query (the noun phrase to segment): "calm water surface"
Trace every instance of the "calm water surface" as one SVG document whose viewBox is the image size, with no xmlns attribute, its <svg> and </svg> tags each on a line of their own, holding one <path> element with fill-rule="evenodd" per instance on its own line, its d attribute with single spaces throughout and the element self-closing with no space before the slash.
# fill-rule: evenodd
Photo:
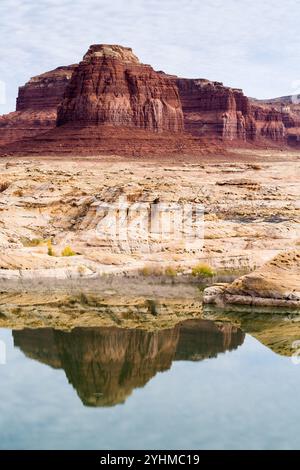
<svg viewBox="0 0 300 470">
<path fill-rule="evenodd" d="M 295 365 L 291 359 L 272 350 L 272 337 L 268 346 L 229 323 L 215 322 L 208 320 L 188 320 L 168 329 L 152 332 L 114 328 L 76 328 L 70 333 L 48 329 L 0 330 L 0 340 L 6 344 L 6 365 L 0 365 L 0 448 L 5 449 L 136 449 L 140 448 L 173 449 L 300 449 L 300 365 Z"/>
</svg>

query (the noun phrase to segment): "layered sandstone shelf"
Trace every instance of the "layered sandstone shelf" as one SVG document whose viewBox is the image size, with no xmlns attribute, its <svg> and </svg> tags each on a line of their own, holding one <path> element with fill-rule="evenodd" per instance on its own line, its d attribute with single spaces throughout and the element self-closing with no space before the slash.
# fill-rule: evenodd
<svg viewBox="0 0 300 470">
<path fill-rule="evenodd" d="M 1 213 L 0 260 L 0 279 L 31 283 L 43 279 L 60 279 L 100 277 L 104 273 L 134 275 L 153 270 L 157 265 L 164 269 L 169 266 L 179 273 L 190 273 L 193 265 L 199 262 L 207 263 L 217 271 L 244 269 L 252 270 L 288 247 L 297 248 L 300 230 L 299 197 L 299 161 L 271 161 L 269 153 L 261 152 L 261 162 L 209 162 L 209 155 L 206 163 L 168 163 L 110 158 L 106 161 L 96 159 L 62 160 L 42 160 L 2 159 L 0 166 L 1 178 L 0 209 Z M 127 200 L 129 204 L 162 202 L 172 204 L 203 204 L 205 209 L 204 220 L 204 245 L 201 238 L 192 244 L 185 243 L 185 239 L 166 239 L 162 244 L 150 233 L 147 239 L 138 230 L 128 231 L 128 240 L 122 241 L 97 230 L 105 218 L 105 212 L 101 209 L 103 205 L 118 203 L 120 197 Z M 60 255 L 66 246 L 71 247 L 76 256 L 65 257 Z M 51 238 L 54 256 L 48 256 L 48 242 Z"/>
<path fill-rule="evenodd" d="M 239 278 L 232 283 L 227 285 L 206 288 L 204 302 L 219 305 L 239 305 L 281 307 L 294 308 L 300 310 L 300 250 L 296 249 L 292 251 L 283 252 L 267 263 L 253 272 Z"/>
</svg>

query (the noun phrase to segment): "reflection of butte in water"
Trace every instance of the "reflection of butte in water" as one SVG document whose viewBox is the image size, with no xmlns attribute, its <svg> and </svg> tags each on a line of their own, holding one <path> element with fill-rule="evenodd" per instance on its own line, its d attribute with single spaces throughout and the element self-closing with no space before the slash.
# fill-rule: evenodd
<svg viewBox="0 0 300 470">
<path fill-rule="evenodd" d="M 208 320 L 188 320 L 178 324 L 173 328 L 149 332 L 137 329 L 124 329 L 113 327 L 83 328 L 76 328 L 69 333 L 52 329 L 44 329 L 13 331 L 14 343 L 28 356 L 56 368 L 63 368 L 69 381 L 73 385 L 84 404 L 90 406 L 112 406 L 125 401 L 134 388 L 142 387 L 158 372 L 168 370 L 171 366 L 173 360 L 200 360 L 211 357 L 216 357 L 218 353 L 237 348 L 244 340 L 244 333 L 236 327 L 230 324 L 218 324 Z"/>
</svg>

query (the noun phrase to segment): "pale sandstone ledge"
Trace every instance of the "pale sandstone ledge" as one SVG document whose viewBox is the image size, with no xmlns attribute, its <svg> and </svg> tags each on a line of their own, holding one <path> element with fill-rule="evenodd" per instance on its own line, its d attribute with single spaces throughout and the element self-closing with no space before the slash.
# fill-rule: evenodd
<svg viewBox="0 0 300 470">
<path fill-rule="evenodd" d="M 212 304 L 221 307 L 228 305 L 242 305 L 260 307 L 275 307 L 300 309 L 300 250 L 292 250 L 280 254 L 252 273 L 241 277 L 230 284 L 218 285 L 206 288 L 204 292 L 204 304 Z"/>
<path fill-rule="evenodd" d="M 300 239 L 300 207 L 299 202 L 300 162 L 295 154 L 280 155 L 283 161 L 275 160 L 267 153 L 261 153 L 260 162 L 250 163 L 244 153 L 234 162 L 215 161 L 193 162 L 180 161 L 168 162 L 127 160 L 116 157 L 108 159 L 29 159 L 5 158 L 0 161 L 0 282 L 5 285 L 10 281 L 34 283 L 42 279 L 46 282 L 91 279 L 107 275 L 120 276 L 137 276 L 143 269 L 150 270 L 157 265 L 175 270 L 180 281 L 191 273 L 192 267 L 198 263 L 207 263 L 217 272 L 224 270 L 250 272 L 288 247 L 296 249 Z M 117 201 L 120 196 L 125 197 L 130 203 L 158 201 L 183 204 L 197 203 L 204 205 L 204 243 L 187 250 L 179 243 L 170 242 L 162 249 L 152 240 L 146 245 L 139 239 L 123 245 L 117 245 L 111 240 L 100 238 L 96 231 L 101 215 L 98 205 Z M 66 257 L 60 256 L 66 245 L 71 248 L 76 256 Z M 51 239 L 54 256 L 49 256 L 47 242 Z"/>
</svg>

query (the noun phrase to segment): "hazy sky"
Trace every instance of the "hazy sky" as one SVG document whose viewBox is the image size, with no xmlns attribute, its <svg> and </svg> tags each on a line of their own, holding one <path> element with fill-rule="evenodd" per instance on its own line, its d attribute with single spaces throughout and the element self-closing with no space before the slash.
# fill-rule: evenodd
<svg viewBox="0 0 300 470">
<path fill-rule="evenodd" d="M 247 95 L 261 98 L 274 97 L 299 92 L 300 76 L 300 0 L 294 0 L 144 0 L 0 0 L 1 59 L 0 64 L 0 103 L 3 102 L 3 83 L 6 83 L 6 104 L 0 104 L 0 114 L 14 109 L 18 86 L 25 83 L 30 77 L 59 66 L 79 62 L 90 44 L 101 43 L 114 43 L 132 47 L 142 62 L 150 64 L 156 69 L 183 76 L 206 78 L 223 81 L 226 85 L 243 88 Z"/>
</svg>

